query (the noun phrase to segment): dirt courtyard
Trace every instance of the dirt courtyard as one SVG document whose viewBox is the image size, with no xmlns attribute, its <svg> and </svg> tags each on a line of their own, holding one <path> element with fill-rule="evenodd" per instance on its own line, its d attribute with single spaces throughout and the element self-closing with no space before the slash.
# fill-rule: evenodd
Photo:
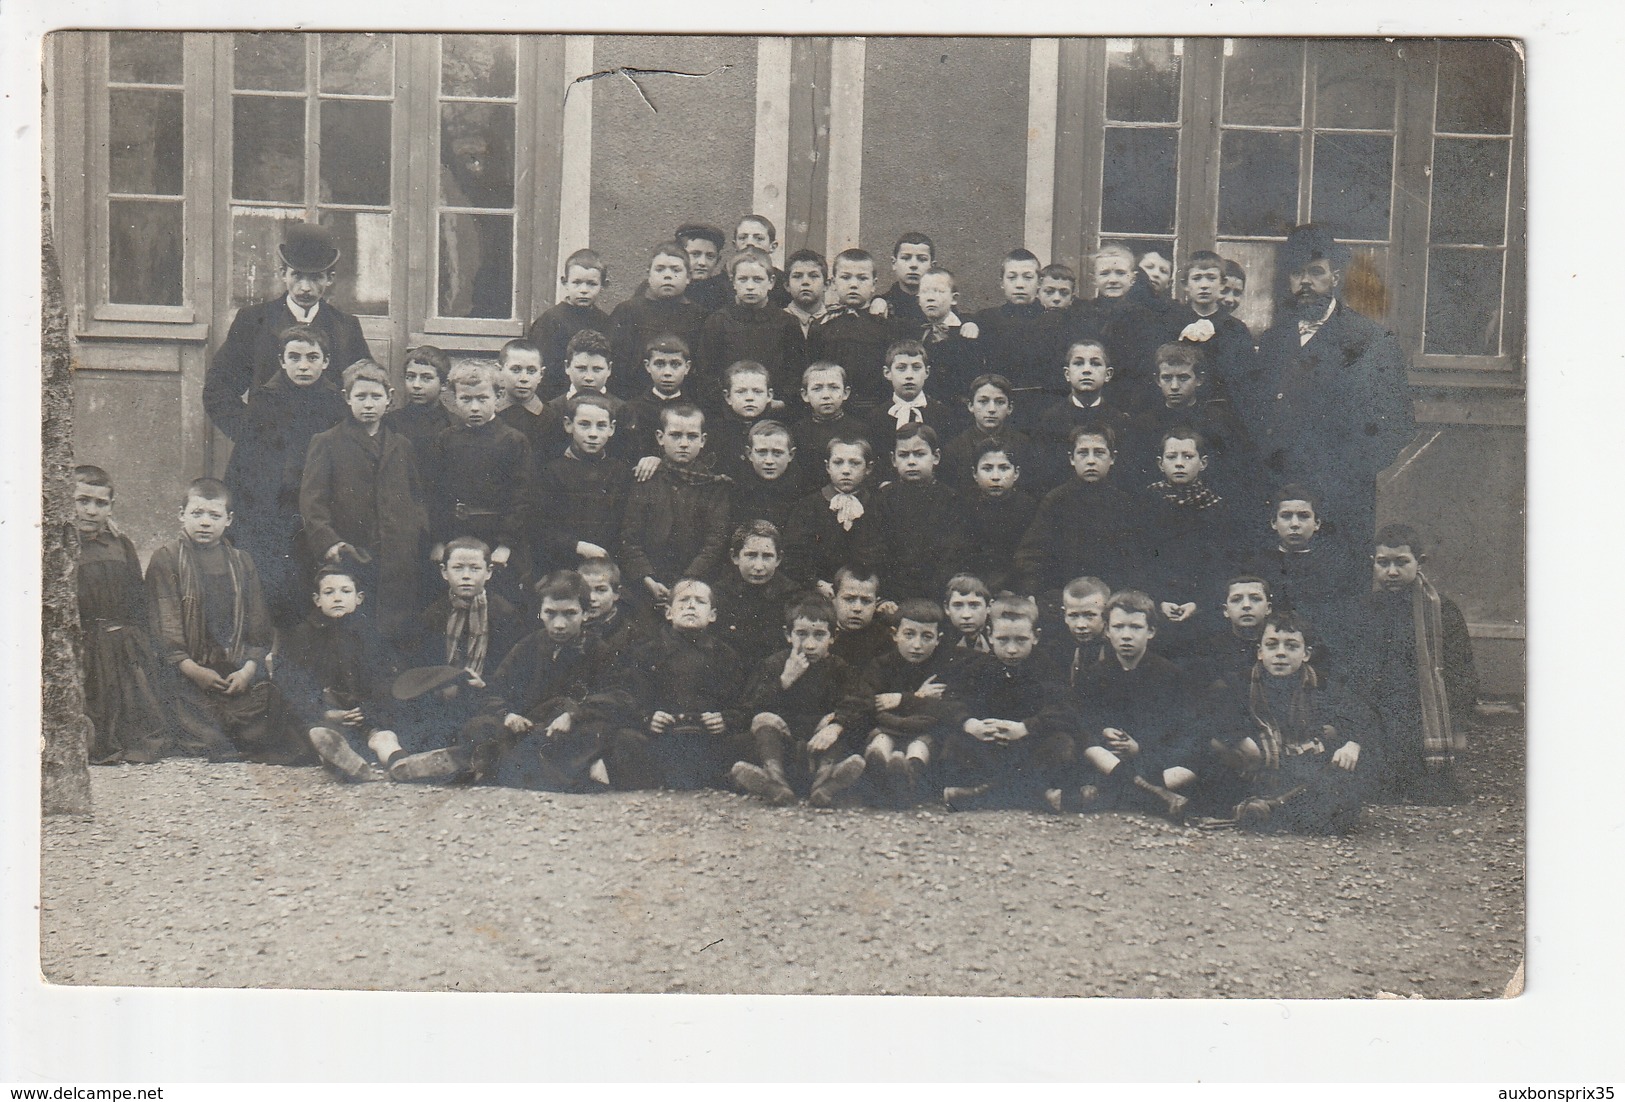
<svg viewBox="0 0 1625 1102">
<path fill-rule="evenodd" d="M 1478 718 L 1464 768 L 1473 801 L 1459 808 L 1368 808 L 1360 831 L 1346 840 L 1205 833 L 1138 816 L 1059 817 L 1020 812 L 779 810 L 724 792 L 564 796 L 499 789 L 337 784 L 320 770 L 182 761 L 92 769 L 95 818 L 52 818 L 43 825 L 40 955 L 44 977 L 59 984 L 395 990 L 1333 998 L 1393 994 L 1443 998 L 1499 997 L 1522 958 L 1524 937 L 1524 733 L 1521 717 Z"/>
</svg>

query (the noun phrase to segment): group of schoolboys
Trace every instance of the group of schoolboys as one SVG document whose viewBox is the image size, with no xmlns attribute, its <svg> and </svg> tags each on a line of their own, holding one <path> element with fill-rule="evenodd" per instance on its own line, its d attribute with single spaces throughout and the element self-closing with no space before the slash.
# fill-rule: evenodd
<svg viewBox="0 0 1625 1102">
<path fill-rule="evenodd" d="M 99 761 L 147 760 L 164 751 L 294 762 L 313 752 L 342 778 L 501 783 L 554 790 L 726 786 L 778 803 L 911 805 L 939 797 L 951 807 L 1144 808 L 1213 824 L 1346 832 L 1367 799 L 1439 802 L 1460 797 L 1453 763 L 1476 688 L 1461 614 L 1417 572 L 1425 550 L 1416 531 L 1392 525 L 1369 544 L 1320 514 L 1317 494 L 1259 466 L 1248 439 L 1250 333 L 1232 314 L 1246 277 L 1213 252 L 1193 253 L 1175 301 L 1166 257 L 1107 244 L 1093 259 L 1095 299 L 1078 299 L 1076 274 L 1019 248 L 1003 258 L 1000 306 L 960 319 L 954 280 L 925 234 L 904 234 L 892 251 L 895 284 L 878 296 L 871 254 L 796 252 L 777 270 L 773 224 L 756 214 L 740 220 L 726 265 L 721 230 L 690 224 L 652 252 L 646 281 L 609 316 L 596 306 L 607 268 L 590 249 L 568 257 L 561 300 L 490 363 L 416 347 L 402 365 L 407 402 L 395 409 L 389 372 L 362 355 L 336 370 L 324 296 L 337 250 L 311 230 L 283 248 L 291 324 L 275 335 L 275 370 L 247 378 L 241 341 L 218 354 L 211 413 L 236 444 L 224 480 L 195 479 L 183 495 L 180 538 L 154 553 L 142 585 L 133 547 L 108 527 L 112 482 L 98 467 L 76 471 L 86 639 L 123 635 L 86 661 Z"/>
</svg>

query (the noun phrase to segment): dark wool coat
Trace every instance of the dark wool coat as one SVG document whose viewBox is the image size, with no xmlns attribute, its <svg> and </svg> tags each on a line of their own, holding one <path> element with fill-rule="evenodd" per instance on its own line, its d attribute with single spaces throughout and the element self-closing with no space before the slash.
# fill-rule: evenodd
<svg viewBox="0 0 1625 1102">
<path fill-rule="evenodd" d="M 756 308 L 730 302 L 713 313 L 705 320 L 699 356 L 705 366 L 704 379 L 720 396 L 725 368 L 738 361 L 755 361 L 768 369 L 770 385 L 775 396 L 789 403 L 799 393 L 801 371 L 805 367 L 803 342 L 798 323 L 780 309 L 769 304 Z"/>
<path fill-rule="evenodd" d="M 1138 504 L 1110 481 L 1092 484 L 1075 479 L 1045 495 L 1014 556 L 1017 573 L 1024 581 L 1021 593 L 1038 593 L 1061 588 L 1073 577 L 1096 576 L 1118 589 L 1132 573 L 1132 534 L 1137 531 Z"/>
<path fill-rule="evenodd" d="M 527 495 L 533 461 L 529 443 L 523 434 L 496 419 L 478 427 L 459 425 L 439 433 L 431 447 L 428 473 L 430 539 L 439 544 L 461 535 L 477 536 L 493 546 L 504 545 L 516 550 L 523 546 L 519 507 Z M 459 519 L 455 512 L 459 501 L 467 507 L 488 512 Z"/>
<path fill-rule="evenodd" d="M 642 483 L 634 482 L 628 495 L 618 558 L 627 586 L 637 586 L 639 600 L 646 596 L 642 581 L 648 576 L 668 586 L 686 576 L 711 581 L 725 561 L 730 533 L 728 480 L 691 471 L 678 474 L 665 462 L 654 476 Z"/>
<path fill-rule="evenodd" d="M 855 521 L 850 530 L 843 528 L 830 508 L 830 502 L 835 492 L 831 484 L 800 499 L 792 509 L 785 528 L 785 555 L 780 570 L 802 585 L 811 586 L 820 580 L 831 581 L 840 566 L 863 563 L 878 567 L 885 547 L 882 531 L 877 518 L 877 503 L 866 487 L 860 486 L 855 495 L 864 504 L 865 514 Z M 886 591 L 889 580 L 882 574 L 882 592 Z"/>
<path fill-rule="evenodd" d="M 916 335 L 912 327 L 905 329 L 888 320 L 854 308 L 837 308 L 829 311 L 813 328 L 809 336 L 808 362 L 827 361 L 839 364 L 844 368 L 856 413 L 866 417 L 876 409 L 883 410 L 890 404 L 890 386 L 882 374 L 886 350 L 893 341 Z"/>
<path fill-rule="evenodd" d="M 248 394 L 280 373 L 278 337 L 283 330 L 299 324 L 288 307 L 286 296 L 241 308 L 236 314 L 225 339 L 214 356 L 204 381 L 204 407 L 213 424 L 230 439 L 238 440 L 245 417 Z M 309 327 L 327 336 L 330 350 L 326 374 L 337 380 L 347 366 L 371 355 L 357 318 L 324 301 Z"/>
<path fill-rule="evenodd" d="M 1019 585 L 1015 565 L 1016 551 L 1037 513 L 1038 504 L 1035 498 L 1018 488 L 1000 497 L 992 497 L 978 490 L 968 490 L 959 499 L 958 524 L 944 551 L 943 570 L 944 581 L 956 573 L 970 573 L 984 582 L 993 593 Z"/>
<path fill-rule="evenodd" d="M 621 527 L 632 482 L 631 468 L 622 460 L 603 456 L 583 458 L 568 450 L 564 455 L 540 464 L 526 511 L 524 523 L 539 577 L 558 569 L 574 569 L 580 561 L 575 545 L 580 542 L 594 543 L 613 556 L 621 544 Z"/>
<path fill-rule="evenodd" d="M 1036 302 L 1020 305 L 1006 303 L 980 311 L 973 317 L 980 331 L 977 339 L 988 370 L 1005 375 L 1020 393 L 1016 399 L 1017 415 L 1022 425 L 1031 425 L 1043 404 L 1043 395 L 1060 396 L 1067 392 L 1063 371 L 1066 336 L 1061 317 Z"/>
<path fill-rule="evenodd" d="M 323 714 L 329 707 L 360 708 L 368 728 L 390 728 L 395 721 L 398 709 L 390 690 L 397 671 L 393 657 L 366 619 L 353 615 L 334 620 L 314 610 L 307 618 L 288 632 L 280 647 L 274 680 L 302 732 L 318 726 L 337 726 L 326 722 Z M 324 700 L 324 691 L 332 693 L 333 703 Z"/>
<path fill-rule="evenodd" d="M 960 521 L 960 498 L 954 489 L 942 482 L 912 483 L 899 480 L 883 486 L 876 496 L 875 505 L 883 548 L 880 564 L 883 591 L 891 598 L 920 597 L 939 599 L 945 577 L 946 550 L 957 533 Z"/>
<path fill-rule="evenodd" d="M 567 345 L 577 332 L 590 328 L 609 338 L 612 331 L 611 316 L 594 305 L 581 307 L 566 303 L 559 303 L 550 307 L 534 320 L 528 331 L 528 339 L 540 348 L 545 371 L 543 390 L 546 397 L 563 393 L 568 387 L 568 379 L 565 374 Z"/>
<path fill-rule="evenodd" d="M 741 700 L 748 719 L 764 712 L 776 715 L 785 721 L 795 738 L 810 739 L 819 720 L 836 711 L 848 693 L 854 672 L 847 662 L 833 653 L 813 664 L 786 690 L 780 679 L 790 654 L 789 649 L 778 649 L 755 666 Z"/>
<path fill-rule="evenodd" d="M 611 314 L 613 332 L 609 334 L 614 352 L 610 386 L 613 392 L 626 398 L 649 386 L 649 376 L 642 366 L 644 346 L 647 341 L 665 334 L 677 335 L 687 343 L 694 358 L 699 356 L 706 311 L 688 299 L 654 300 L 639 295 L 618 305 Z M 690 376 L 696 383 L 706 375 L 702 366 L 695 361 Z"/>
</svg>

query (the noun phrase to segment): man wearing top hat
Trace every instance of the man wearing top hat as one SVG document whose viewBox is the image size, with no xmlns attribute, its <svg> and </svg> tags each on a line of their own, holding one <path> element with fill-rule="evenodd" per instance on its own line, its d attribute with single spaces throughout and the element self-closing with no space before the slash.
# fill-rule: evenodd
<svg viewBox="0 0 1625 1102">
<path fill-rule="evenodd" d="M 224 342 L 215 354 L 205 380 L 203 402 L 213 424 L 228 437 L 236 440 L 247 408 L 246 395 L 278 372 L 278 334 L 293 325 L 306 325 L 325 334 L 329 344 L 329 370 L 334 378 L 354 361 L 371 357 L 358 320 L 324 300 L 335 280 L 334 269 L 340 254 L 330 230 L 307 222 L 291 222 L 279 247 L 279 275 L 286 293 L 272 300 L 247 306 L 237 312 Z"/>
<path fill-rule="evenodd" d="M 1351 253 L 1323 227 L 1307 223 L 1294 229 L 1281 248 L 1276 270 L 1286 273 L 1285 293 L 1276 322 L 1263 336 L 1243 402 L 1271 483 L 1304 483 L 1319 493 L 1326 523 L 1357 544 L 1369 543 L 1375 528 L 1376 477 L 1413 437 L 1415 429 L 1407 356 L 1392 333 L 1352 309 L 1341 298 Z"/>
</svg>

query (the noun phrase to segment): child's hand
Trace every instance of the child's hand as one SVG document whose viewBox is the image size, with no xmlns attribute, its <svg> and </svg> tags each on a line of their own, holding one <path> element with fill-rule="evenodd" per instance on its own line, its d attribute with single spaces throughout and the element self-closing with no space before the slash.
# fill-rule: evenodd
<svg viewBox="0 0 1625 1102">
<path fill-rule="evenodd" d="M 663 605 L 668 603 L 670 598 L 670 588 L 651 577 L 645 577 L 644 582 L 646 587 L 658 603 Z"/>
<path fill-rule="evenodd" d="M 890 310 L 889 303 L 883 298 L 877 297 L 871 300 L 868 309 L 869 314 L 873 316 L 885 318 L 890 316 Z"/>
<path fill-rule="evenodd" d="M 449 702 L 457 697 L 459 687 L 454 684 L 446 686 L 438 691 L 438 695 L 441 700 Z"/>
<path fill-rule="evenodd" d="M 639 460 L 634 469 L 634 477 L 636 481 L 641 482 L 646 481 L 654 475 L 661 465 L 661 457 L 653 456 L 645 456 Z"/>
<path fill-rule="evenodd" d="M 900 692 L 876 694 L 874 699 L 876 711 L 889 711 L 894 710 L 901 705 L 904 696 Z"/>
<path fill-rule="evenodd" d="M 480 676 L 474 673 L 468 671 L 467 676 L 467 684 L 470 689 L 482 689 L 486 687 L 486 684 Z"/>
<path fill-rule="evenodd" d="M 1028 736 L 1029 732 L 1024 722 L 996 720 L 997 734 L 1002 741 L 1011 742 L 1019 740 Z"/>
<path fill-rule="evenodd" d="M 979 335 L 979 328 L 975 322 L 966 321 L 961 324 L 959 332 L 961 337 L 965 339 L 976 339 Z"/>
<path fill-rule="evenodd" d="M 896 601 L 890 600 L 883 600 L 878 603 L 876 607 L 876 614 L 885 617 L 891 617 L 896 615 L 899 607 Z"/>
<path fill-rule="evenodd" d="M 505 717 L 503 723 L 506 730 L 514 734 L 523 734 L 529 731 L 534 727 L 534 722 L 521 714 L 509 712 Z"/>
<path fill-rule="evenodd" d="M 1138 743 L 1125 732 L 1119 729 L 1109 727 L 1102 730 L 1103 737 L 1112 751 L 1120 756 L 1131 757 L 1137 754 L 1139 749 Z"/>
<path fill-rule="evenodd" d="M 723 716 L 720 712 L 705 712 L 701 714 L 701 721 L 708 733 L 715 735 L 722 735 L 727 727 Z"/>
<path fill-rule="evenodd" d="M 1332 763 L 1337 767 L 1346 771 L 1352 771 L 1357 765 L 1360 753 L 1360 747 L 1358 743 L 1351 741 L 1345 743 L 1332 755 Z"/>
<path fill-rule="evenodd" d="M 179 664 L 180 672 L 201 689 L 213 692 L 225 692 L 226 680 L 213 670 L 188 659 Z"/>
<path fill-rule="evenodd" d="M 491 552 L 491 561 L 493 565 L 504 566 L 509 562 L 511 555 L 511 550 L 505 545 L 500 544 Z"/>
<path fill-rule="evenodd" d="M 769 400 L 767 408 L 770 412 L 778 412 L 783 410 L 786 406 L 784 400 L 775 397 Z"/>
<path fill-rule="evenodd" d="M 578 557 L 589 559 L 606 559 L 610 557 L 606 549 L 599 545 L 585 541 L 578 541 L 575 547 L 575 551 Z"/>
<path fill-rule="evenodd" d="M 353 550 L 348 543 L 341 541 L 328 548 L 323 557 L 326 562 L 333 563 L 337 563 L 347 549 Z"/>
<path fill-rule="evenodd" d="M 936 675 L 932 675 L 912 694 L 918 699 L 940 699 L 944 694 L 946 686 L 937 680 Z"/>
<path fill-rule="evenodd" d="M 544 732 L 546 737 L 551 738 L 570 732 L 572 725 L 572 717 L 570 712 L 564 712 L 552 720 Z"/>
<path fill-rule="evenodd" d="M 830 723 L 826 720 L 815 732 L 807 744 L 810 752 L 817 753 L 825 751 L 834 745 L 842 733 L 843 729 L 839 724 Z"/>
<path fill-rule="evenodd" d="M 965 721 L 963 727 L 964 732 L 981 741 L 991 741 L 996 737 L 997 731 L 993 724 L 987 721 L 972 718 Z"/>
<path fill-rule="evenodd" d="M 790 688 L 810 667 L 810 663 L 806 656 L 798 649 L 792 649 L 784 665 L 780 678 L 781 686 L 786 689 Z"/>
<path fill-rule="evenodd" d="M 834 588 L 832 583 L 821 580 L 816 583 L 817 590 L 825 597 L 831 600 L 834 600 Z"/>
<path fill-rule="evenodd" d="M 251 660 L 224 679 L 224 684 L 221 691 L 228 695 L 239 695 L 247 690 L 253 679 L 256 669 L 255 665 Z"/>
<path fill-rule="evenodd" d="M 1160 608 L 1164 616 L 1171 622 L 1182 622 L 1190 617 L 1196 610 L 1195 602 L 1187 602 L 1178 604 L 1166 601 L 1161 603 Z"/>
<path fill-rule="evenodd" d="M 445 543 L 435 543 L 430 550 L 430 560 L 437 563 L 443 562 L 445 555 Z"/>
<path fill-rule="evenodd" d="M 670 713 L 663 711 L 657 711 L 652 714 L 649 725 L 651 732 L 657 735 L 662 734 L 675 722 L 675 717 Z"/>
</svg>

